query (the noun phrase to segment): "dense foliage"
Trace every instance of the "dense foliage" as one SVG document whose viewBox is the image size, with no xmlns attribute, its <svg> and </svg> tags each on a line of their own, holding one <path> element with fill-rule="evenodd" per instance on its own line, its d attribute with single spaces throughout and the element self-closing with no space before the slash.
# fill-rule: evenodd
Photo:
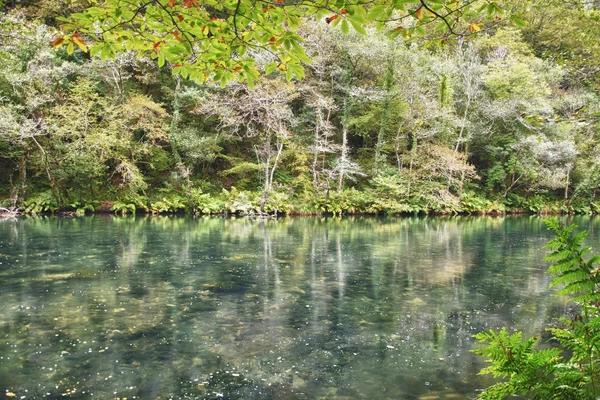
<svg viewBox="0 0 600 400">
<path fill-rule="evenodd" d="M 499 22 L 503 9 L 495 2 L 482 3 L 471 0 L 434 0 L 426 1 L 404 0 L 373 0 L 366 2 L 359 0 L 226 0 L 140 0 L 134 1 L 104 0 L 89 7 L 83 2 L 81 12 L 72 13 L 68 18 L 59 17 L 67 33 L 59 35 L 53 44 L 56 48 L 66 43 L 68 55 L 76 46 L 87 52 L 87 46 L 81 35 L 84 34 L 93 41 L 90 50 L 91 55 L 98 54 L 104 59 L 113 58 L 115 54 L 131 51 L 157 59 L 159 67 L 170 62 L 175 73 L 201 83 L 208 80 L 220 82 L 222 87 L 232 80 L 246 81 L 252 88 L 259 75 L 259 69 L 251 52 L 266 51 L 275 56 L 274 61 L 262 66 L 267 74 L 275 70 L 281 70 L 289 81 L 295 76 L 301 79 L 304 75 L 303 63 L 311 63 L 304 51 L 303 38 L 296 33 L 305 17 L 313 16 L 341 29 L 343 33 L 348 33 L 351 27 L 359 33 L 366 34 L 365 23 L 371 23 L 393 39 L 400 36 L 406 39 L 416 35 L 426 37 L 433 43 L 447 41 L 451 38 L 480 31 L 486 23 Z M 511 19 L 516 23 L 524 23 L 511 14 Z"/>
<path fill-rule="evenodd" d="M 569 318 L 562 318 L 563 327 L 549 329 L 556 344 L 560 344 L 565 351 L 557 347 L 538 349 L 540 338 L 529 338 L 523 342 L 521 331 L 510 335 L 506 329 L 479 333 L 476 338 L 488 346 L 474 351 L 486 357 L 491 365 L 480 372 L 507 379 L 488 388 L 479 398 L 486 399 L 502 399 L 515 395 L 526 395 L 534 399 L 597 399 L 599 394 L 600 362 L 599 352 L 600 336 L 600 284 L 598 264 L 600 260 L 598 255 L 587 260 L 583 259 L 590 247 L 581 247 L 587 234 L 586 230 L 573 235 L 575 224 L 563 229 L 556 220 L 550 220 L 546 223 L 558 236 L 546 246 L 553 252 L 544 259 L 553 263 L 548 272 L 555 276 L 551 284 L 563 286 L 559 294 L 576 296 L 571 300 L 581 306 L 581 312 Z"/>
<path fill-rule="evenodd" d="M 115 46 L 115 42 L 92 42 L 92 33 L 59 33 L 66 17 L 84 22 L 91 11 L 77 2 L 29 1 L 0 3 L 0 136 L 0 206 L 20 207 L 31 213 L 64 210 L 74 211 L 236 213 L 407 213 L 504 212 L 511 211 L 595 213 L 599 211 L 600 159 L 597 134 L 598 126 L 598 10 L 588 2 L 579 5 L 533 0 L 525 12 L 508 24 L 510 3 L 476 10 L 490 16 L 490 25 L 475 25 L 465 15 L 455 23 L 468 33 L 440 46 L 430 46 L 436 31 L 415 14 L 419 3 L 406 3 L 411 17 L 404 26 L 425 37 L 417 40 L 406 34 L 390 35 L 390 29 L 377 29 L 376 23 L 356 22 L 356 30 L 334 28 L 330 16 L 299 18 L 292 34 L 303 40 L 302 50 L 283 39 L 278 49 L 246 48 L 253 88 L 210 70 L 211 83 L 188 79 L 178 62 L 161 62 L 159 53 L 170 48 L 165 44 L 147 51 L 121 49 L 102 58 L 77 50 L 77 46 Z M 286 51 L 296 52 L 296 66 L 305 56 L 312 61 L 301 69 L 280 65 Z M 556 38 L 556 21 L 565 19 L 570 34 Z M 182 44 L 173 33 L 169 35 L 170 45 Z M 341 21 L 351 21 L 350 14 L 338 14 Z"/>
</svg>

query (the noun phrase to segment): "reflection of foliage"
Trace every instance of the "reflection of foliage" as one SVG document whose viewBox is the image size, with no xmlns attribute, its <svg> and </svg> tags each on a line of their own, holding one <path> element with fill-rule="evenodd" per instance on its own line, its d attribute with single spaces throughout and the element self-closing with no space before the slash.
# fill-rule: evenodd
<svg viewBox="0 0 600 400">
<path fill-rule="evenodd" d="M 285 398 L 302 391 L 309 398 L 323 397 L 386 398 L 389 392 L 381 393 L 382 385 L 399 394 L 427 395 L 436 390 L 473 397 L 473 390 L 481 385 L 472 374 L 465 383 L 456 378 L 472 371 L 473 359 L 464 350 L 473 331 L 512 322 L 533 330 L 546 320 L 547 286 L 541 273 L 523 269 L 537 257 L 537 246 L 523 246 L 514 233 L 538 236 L 537 220 L 526 218 L 308 218 L 265 220 L 162 216 L 138 217 L 95 216 L 73 219 L 31 218 L 16 226 L 0 225 L 1 243 L 8 243 L 0 267 L 0 301 L 7 311 L 0 314 L 0 356 L 11 356 L 10 364 L 0 362 L 0 381 L 13 392 L 41 398 L 46 393 L 59 398 L 67 389 L 92 390 L 98 397 L 164 397 L 215 398 L 213 391 L 230 398 Z M 15 268 L 27 244 L 27 266 Z M 39 244 L 35 251 L 29 244 L 33 238 Z M 534 287 L 538 295 L 524 293 Z"/>
</svg>

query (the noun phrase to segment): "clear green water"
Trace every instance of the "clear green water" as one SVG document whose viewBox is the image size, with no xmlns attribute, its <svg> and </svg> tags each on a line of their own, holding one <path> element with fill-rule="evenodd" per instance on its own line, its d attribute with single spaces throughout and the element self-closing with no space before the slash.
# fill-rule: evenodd
<svg viewBox="0 0 600 400">
<path fill-rule="evenodd" d="M 550 277 L 544 274 L 542 247 L 551 237 L 538 217 L 361 219 L 286 218 L 275 221 L 212 218 L 95 216 L 69 219 L 47 218 L 0 221 L 0 392 L 11 391 L 17 398 L 148 399 L 438 399 L 471 399 L 490 381 L 477 375 L 483 361 L 468 351 L 475 345 L 471 335 L 481 330 L 508 325 L 539 336 L 553 318 L 569 310 L 548 289 Z M 574 222 L 592 231 L 589 243 L 599 243 L 599 220 L 575 217 Z"/>
</svg>

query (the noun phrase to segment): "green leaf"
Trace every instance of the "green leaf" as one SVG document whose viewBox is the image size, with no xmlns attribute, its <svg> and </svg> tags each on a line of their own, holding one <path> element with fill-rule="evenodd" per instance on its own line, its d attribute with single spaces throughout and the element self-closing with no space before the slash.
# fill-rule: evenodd
<svg viewBox="0 0 600 400">
<path fill-rule="evenodd" d="M 515 16 L 511 16 L 510 18 L 510 22 L 515 25 L 519 27 L 523 28 L 527 26 L 527 23 L 523 20 Z"/>
<path fill-rule="evenodd" d="M 100 8 L 96 7 L 92 7 L 88 9 L 87 8 L 87 13 L 92 16 L 95 17 L 104 15 L 104 11 Z"/>
<path fill-rule="evenodd" d="M 341 24 L 341 30 L 344 34 L 348 34 L 349 32 L 349 27 L 348 23 L 346 19 L 344 19 Z"/>
<path fill-rule="evenodd" d="M 363 35 L 367 35 L 367 33 L 365 29 L 361 24 L 356 22 L 352 20 L 350 20 L 350 22 L 355 31 Z"/>
<path fill-rule="evenodd" d="M 270 62 L 272 63 L 268 63 L 265 67 L 265 75 L 269 75 L 276 70 L 279 64 L 276 62 Z"/>
<path fill-rule="evenodd" d="M 384 5 L 374 5 L 370 10 L 368 14 L 368 20 L 371 21 L 378 19 L 380 19 L 386 12 L 386 8 L 388 8 Z"/>
<path fill-rule="evenodd" d="M 93 56 L 91 57 L 98 55 L 101 51 L 103 46 L 104 45 L 100 43 L 96 43 L 90 47 L 90 56 Z"/>
</svg>

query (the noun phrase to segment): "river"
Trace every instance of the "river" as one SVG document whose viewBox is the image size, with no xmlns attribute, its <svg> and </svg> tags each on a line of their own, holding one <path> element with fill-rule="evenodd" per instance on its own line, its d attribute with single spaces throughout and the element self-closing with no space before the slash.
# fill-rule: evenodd
<svg viewBox="0 0 600 400">
<path fill-rule="evenodd" d="M 472 399 L 492 380 L 476 374 L 486 364 L 470 350 L 477 346 L 472 335 L 480 331 L 504 326 L 525 331 L 525 335 L 543 335 L 543 328 L 570 309 L 549 287 L 543 246 L 552 237 L 539 217 L 331 218 L 289 218 L 261 221 L 242 218 L 142 217 L 93 216 L 74 218 L 32 218 L 0 221 L 0 390 L 27 399 L 405 399 L 409 400 Z M 592 245 L 600 240 L 600 219 L 589 217 L 575 217 L 568 219 L 591 232 L 587 242 Z"/>
</svg>

